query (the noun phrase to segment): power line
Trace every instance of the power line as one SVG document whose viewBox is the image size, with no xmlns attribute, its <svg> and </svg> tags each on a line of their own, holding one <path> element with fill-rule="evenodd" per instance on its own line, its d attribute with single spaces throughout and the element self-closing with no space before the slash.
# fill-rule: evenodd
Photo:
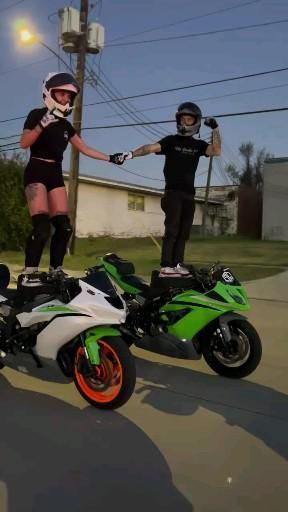
<svg viewBox="0 0 288 512">
<path fill-rule="evenodd" d="M 106 48 L 135 45 L 148 44 L 155 43 L 163 41 L 178 40 L 183 39 L 200 37 L 232 32 L 258 28 L 285 23 L 287 23 L 288 19 L 281 19 L 262 23 L 243 26 L 233 27 L 204 32 L 186 34 L 177 36 L 171 36 L 147 40 L 143 40 L 124 43 L 116 43 L 106 44 Z"/>
<path fill-rule="evenodd" d="M 138 98 L 161 94 L 199 87 L 217 84 L 235 81 L 242 79 L 253 78 L 261 76 L 269 75 L 288 70 L 288 67 L 284 67 L 282 68 L 275 68 L 275 69 L 262 72 L 254 73 L 243 75 L 239 75 L 234 77 L 230 77 L 223 79 L 197 83 L 184 86 L 166 89 L 158 90 L 140 94 L 117 98 L 117 100 L 113 100 L 89 103 L 84 106 L 89 106 L 102 104 L 114 101 L 121 101 Z"/>
<path fill-rule="evenodd" d="M 129 108 L 128 110 L 124 102 L 119 105 L 111 103 L 107 105 L 120 117 L 126 122 L 128 117 L 128 121 L 132 119 L 134 122 L 138 122 L 139 120 L 129 113 Z M 94 83 L 94 88 L 97 89 L 99 96 L 105 99 L 107 97 L 112 98 L 113 96 L 109 91 L 109 87 L 105 87 L 105 86 L 95 79 L 95 81 L 91 85 Z M 137 126 L 136 125 L 135 130 L 139 132 L 141 135 L 151 139 L 151 133 L 153 133 L 154 138 L 155 136 L 154 132 L 149 131 L 154 128 Z M 146 129 L 150 135 L 149 138 L 146 131 Z M 122 111 L 117 110 L 119 107 Z"/>
<path fill-rule="evenodd" d="M 21 136 L 21 134 L 14 134 L 16 135 L 11 135 L 3 137 L 0 137 L 0 140 L 5 140 Z"/>
<path fill-rule="evenodd" d="M 22 3 L 27 0 L 19 0 L 10 5 L 0 9 L 0 12 L 3 12 L 20 4 L 21 3 Z"/>
<path fill-rule="evenodd" d="M 146 122 L 132 123 L 112 125 L 99 125 L 88 127 L 82 128 L 82 131 L 118 128 L 122 128 L 140 126 L 156 125 L 161 124 L 175 123 L 175 119 L 171 120 L 153 121 Z M 277 112 L 281 112 L 288 111 L 288 107 L 280 107 L 278 108 L 266 109 L 251 111 L 236 112 L 232 113 L 220 114 L 214 114 L 208 117 L 223 118 L 254 115 Z"/>
<path fill-rule="evenodd" d="M 119 95 L 119 91 L 110 81 L 103 72 L 103 76 L 106 77 L 105 81 L 100 78 L 97 79 L 97 77 L 92 69 L 90 67 L 90 75 L 92 79 L 92 87 L 99 87 L 104 94 L 110 98 L 115 98 L 114 90 Z M 109 105 L 115 112 L 115 108 L 118 115 L 127 122 L 127 118 L 135 122 L 141 122 L 145 121 L 145 118 L 136 114 L 130 110 L 130 104 L 125 102 L 123 104 L 122 102 L 118 105 Z M 147 136 L 148 131 L 150 140 L 152 134 L 153 137 L 162 138 L 163 134 L 160 129 L 144 126 L 141 128 L 134 127 L 142 134 L 141 129 L 145 131 L 144 135 Z M 98 93 L 103 99 L 103 93 L 102 95 L 98 88 Z M 120 107 L 121 112 L 117 111 Z M 109 81 L 111 85 L 109 85 Z"/>
<path fill-rule="evenodd" d="M 27 115 L 23 116 L 20 116 L 7 119 L 1 120 L 0 119 L 0 123 L 4 123 L 17 120 L 26 119 Z"/>
<path fill-rule="evenodd" d="M 205 82 L 192 84 L 185 86 L 155 91 L 134 95 L 108 100 L 91 103 L 87 103 L 83 106 L 88 107 L 94 105 L 106 104 L 109 103 L 144 97 L 182 90 L 199 87 L 223 83 L 240 80 L 242 79 L 253 78 L 261 76 L 269 75 L 281 72 L 288 71 L 288 67 L 284 67 L 282 68 L 278 68 L 271 70 L 255 73 L 243 75 L 239 75 L 235 77 L 231 77 L 223 79 Z M 3 123 L 16 120 L 24 119 L 28 116 L 23 116 L 16 117 L 0 120 L 0 123 Z M 70 66 L 66 63 L 64 64 L 71 70 Z"/>
<path fill-rule="evenodd" d="M 143 178 L 149 180 L 156 181 L 164 183 L 164 180 L 159 178 L 153 178 L 145 176 L 134 171 L 129 170 L 126 168 L 121 166 L 121 167 L 114 164 L 115 165 L 118 167 L 120 167 L 121 170 L 129 174 L 135 175 L 135 176 Z"/>
<path fill-rule="evenodd" d="M 23 69 L 37 64 L 42 63 L 49 60 L 52 60 L 53 57 L 47 57 L 47 58 L 36 61 L 34 61 L 31 63 L 20 66 L 6 70 L 0 72 L 0 76 L 2 76 L 9 73 Z"/>
<path fill-rule="evenodd" d="M 202 102 L 211 100 L 218 99 L 240 95 L 242 95 L 269 90 L 286 87 L 288 86 L 288 83 L 286 83 L 277 85 L 259 88 L 252 89 L 244 91 L 240 91 L 232 93 L 229 93 L 222 95 L 211 96 L 202 98 L 195 98 L 194 101 L 197 102 Z M 141 110 L 134 110 L 135 113 L 139 112 L 140 113 L 148 111 L 164 109 L 171 107 L 178 106 L 179 102 L 171 104 L 167 104 L 163 106 L 153 107 Z M 13 120 L 17 120 L 24 119 L 28 116 L 20 116 L 22 117 L 17 117 L 9 119 L 4 120 L 0 120 L 0 123 L 7 122 Z M 5 140 L 16 137 L 18 137 L 22 134 L 9 135 L 11 136 L 0 137 L 0 140 Z M 103 116 L 102 119 L 107 119 L 120 116 L 118 113 L 113 115 Z M 84 107 L 88 106 L 84 104 Z"/>
<path fill-rule="evenodd" d="M 0 153 L 3 153 L 9 151 L 17 150 L 22 149 L 20 146 L 15 146 L 17 147 L 9 148 L 2 150 L 0 147 Z"/>
<path fill-rule="evenodd" d="M 229 163 L 233 162 L 235 164 L 240 168 L 242 165 L 242 163 L 239 155 L 234 152 L 230 147 L 231 146 L 227 145 L 222 135 L 221 140 L 221 142 L 224 149 L 225 150 L 230 161 Z"/>
<path fill-rule="evenodd" d="M 20 141 L 18 140 L 16 141 L 15 141 L 11 143 L 0 144 L 0 148 L 8 147 L 10 146 L 14 146 L 15 144 L 19 144 Z"/>
<path fill-rule="evenodd" d="M 202 19 L 213 15 L 222 13 L 239 8 L 246 7 L 253 4 L 261 2 L 263 0 L 255 0 L 247 2 L 238 4 L 225 8 L 213 11 L 208 12 L 208 13 L 187 18 L 180 20 L 179 21 L 161 25 L 156 27 L 144 30 L 139 32 L 133 33 L 128 34 L 120 36 L 111 40 L 111 42 L 118 41 L 122 39 L 139 35 L 162 29 L 171 27 L 188 22 L 194 20 L 198 19 Z"/>
<path fill-rule="evenodd" d="M 82 130 L 91 130 L 117 128 L 130 127 L 148 125 L 164 124 L 171 123 L 175 123 L 175 119 L 172 120 L 154 121 L 142 123 L 135 123 L 112 125 L 93 126 L 91 127 L 82 128 Z M 279 108 L 265 109 L 260 110 L 231 113 L 213 115 L 210 117 L 220 118 L 224 118 L 240 116 L 244 116 L 258 114 L 277 112 L 288 111 L 288 107 L 283 107 Z"/>
<path fill-rule="evenodd" d="M 134 106 L 131 102 L 124 102 L 124 106 L 122 101 L 117 107 L 124 111 L 125 115 L 131 119 L 136 122 L 140 122 L 151 121 L 147 116 L 136 114 Z M 119 90 L 114 86 L 104 72 L 101 73 L 105 79 L 105 81 L 99 77 L 98 82 L 101 89 L 103 90 L 105 94 L 115 99 L 115 94 L 121 94 Z M 154 127 L 143 127 L 144 130 L 148 132 L 150 136 L 161 138 L 167 135 L 167 132 L 162 129 Z M 120 114 L 121 118 L 123 116 Z"/>
<path fill-rule="evenodd" d="M 146 176 L 131 170 L 121 167 L 122 172 L 123 171 L 129 174 L 139 177 L 149 180 L 163 182 L 164 184 L 164 180 L 159 178 L 148 177 Z M 20 149 L 23 150 L 20 146 L 16 146 L 11 148 L 3 149 L 2 150 L 0 145 L 0 153 L 5 153 L 8 151 L 15 151 Z M 119 168 L 120 168 L 120 166 L 115 165 Z"/>
<path fill-rule="evenodd" d="M 225 161 L 223 157 L 218 158 L 220 159 L 216 159 L 216 164 L 218 168 L 219 172 L 220 175 L 224 184 L 224 185 L 229 184 L 230 184 L 230 181 L 224 168 L 223 163 L 221 160 Z"/>
<path fill-rule="evenodd" d="M 136 115 L 138 114 L 142 114 L 142 113 L 137 111 L 134 104 L 130 101 L 127 101 L 127 104 L 128 108 L 133 109 L 129 111 L 139 120 L 146 121 L 151 121 L 151 118 L 150 118 L 144 114 L 142 115 Z M 102 70 L 102 74 L 106 81 L 112 85 L 114 90 L 116 94 L 121 94 L 121 92 L 114 86 L 113 85 L 105 73 Z M 163 137 L 163 136 L 168 135 L 166 131 L 161 129 L 157 129 L 156 134 L 157 136 L 157 134 Z"/>
<path fill-rule="evenodd" d="M 278 85 L 258 88 L 242 91 L 220 95 L 212 96 L 201 98 L 193 98 L 193 102 L 203 102 L 211 100 L 218 99 L 226 98 L 239 95 L 243 95 L 251 93 L 264 91 L 269 90 L 286 87 L 288 86 L 288 83 Z M 178 102 L 176 103 L 168 104 L 155 107 L 145 108 L 147 109 L 135 110 L 135 112 L 141 113 L 150 111 L 166 109 L 170 107 L 174 107 L 180 104 Z M 116 117 L 116 115 L 110 115 L 106 116 L 103 116 L 102 119 L 106 119 Z"/>
</svg>

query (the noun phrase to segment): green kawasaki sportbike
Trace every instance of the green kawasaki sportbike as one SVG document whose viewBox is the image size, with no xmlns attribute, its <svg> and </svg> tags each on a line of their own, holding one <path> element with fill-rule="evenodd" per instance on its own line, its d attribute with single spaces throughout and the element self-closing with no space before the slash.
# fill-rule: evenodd
<svg viewBox="0 0 288 512">
<path fill-rule="evenodd" d="M 193 265 L 189 266 L 192 277 L 186 278 L 159 278 L 157 270 L 152 272 L 150 285 L 135 274 L 134 264 L 120 258 L 115 254 L 107 254 L 101 260 L 101 264 L 112 279 L 123 291 L 122 297 L 127 304 L 128 314 L 122 333 L 128 343 L 143 349 L 167 356 L 185 359 L 199 359 L 203 356 L 208 365 L 218 374 L 232 378 L 242 378 L 252 373 L 257 367 L 261 359 L 262 350 L 261 341 L 255 329 L 241 313 L 250 309 L 246 293 L 241 285 L 230 269 L 216 264 L 209 268 L 196 269 Z"/>
</svg>

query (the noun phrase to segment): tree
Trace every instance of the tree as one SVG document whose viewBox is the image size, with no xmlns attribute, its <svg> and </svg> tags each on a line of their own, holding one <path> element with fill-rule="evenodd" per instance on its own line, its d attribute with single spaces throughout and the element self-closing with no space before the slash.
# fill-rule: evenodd
<svg viewBox="0 0 288 512">
<path fill-rule="evenodd" d="M 23 176 L 25 164 L 23 159 L 20 155 L 15 153 L 9 158 L 4 153 L 0 155 L 0 250 L 23 250 L 28 234 L 31 229 L 31 225 L 27 208 L 23 184 Z"/>
<path fill-rule="evenodd" d="M 250 187 L 254 187 L 260 190 L 262 189 L 263 179 L 263 168 L 264 162 L 267 158 L 271 158 L 273 155 L 268 152 L 263 148 L 255 153 L 254 145 L 251 141 L 240 145 L 239 152 L 244 162 L 243 166 L 238 170 L 237 167 L 234 163 L 231 163 L 226 166 L 226 171 L 230 178 L 233 184 L 244 184 Z"/>
</svg>

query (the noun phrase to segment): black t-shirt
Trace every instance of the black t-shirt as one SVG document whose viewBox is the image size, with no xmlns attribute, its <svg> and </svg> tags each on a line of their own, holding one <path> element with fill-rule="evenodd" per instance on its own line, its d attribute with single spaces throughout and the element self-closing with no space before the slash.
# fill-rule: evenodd
<svg viewBox="0 0 288 512">
<path fill-rule="evenodd" d="M 194 181 L 199 159 L 202 156 L 206 156 L 206 150 L 208 146 L 208 143 L 200 139 L 194 139 L 193 137 L 189 137 L 177 135 L 169 135 L 158 142 L 161 147 L 161 152 L 155 154 L 166 156 L 164 170 L 165 181 L 166 183 L 165 190 L 178 190 L 190 193 L 195 194 Z"/>
<path fill-rule="evenodd" d="M 38 138 L 30 148 L 31 156 L 62 162 L 63 158 L 63 154 L 69 142 L 70 138 L 74 136 L 76 132 L 72 125 L 64 118 L 59 118 L 59 122 L 52 123 L 42 131 Z M 24 124 L 24 129 L 33 130 L 48 110 L 45 106 L 44 108 L 35 109 L 30 112 Z"/>
</svg>

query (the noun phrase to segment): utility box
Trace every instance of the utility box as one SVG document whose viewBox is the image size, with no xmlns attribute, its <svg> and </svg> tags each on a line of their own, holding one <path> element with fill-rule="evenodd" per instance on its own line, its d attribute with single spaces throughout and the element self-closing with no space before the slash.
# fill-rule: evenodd
<svg viewBox="0 0 288 512">
<path fill-rule="evenodd" d="M 59 10 L 58 14 L 60 21 L 60 44 L 64 51 L 71 53 L 75 52 L 77 47 L 77 41 L 79 37 L 80 33 L 80 13 L 77 9 L 70 7 L 66 7 Z"/>
<path fill-rule="evenodd" d="M 89 23 L 88 27 L 87 40 L 87 50 L 89 53 L 96 54 L 100 52 L 104 47 L 104 43 L 105 33 L 104 27 L 101 24 L 93 22 Z"/>
</svg>

